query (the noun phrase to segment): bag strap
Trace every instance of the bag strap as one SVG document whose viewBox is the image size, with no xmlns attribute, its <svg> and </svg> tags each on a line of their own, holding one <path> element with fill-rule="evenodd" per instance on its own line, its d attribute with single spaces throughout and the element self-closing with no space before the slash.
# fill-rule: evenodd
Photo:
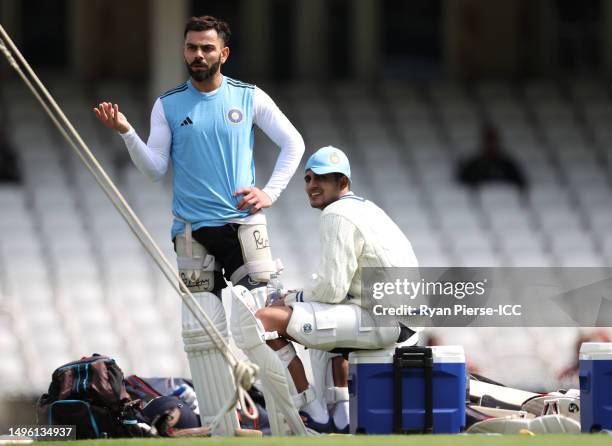
<svg viewBox="0 0 612 446">
<path fill-rule="evenodd" d="M 398 434 L 419 433 L 433 433 L 433 360 L 431 348 L 411 346 L 396 348 L 393 358 L 394 390 L 394 432 Z M 408 429 L 403 426 L 402 418 L 403 410 L 403 384 L 402 373 L 403 369 L 423 369 L 425 381 L 425 424 L 423 429 Z"/>
</svg>

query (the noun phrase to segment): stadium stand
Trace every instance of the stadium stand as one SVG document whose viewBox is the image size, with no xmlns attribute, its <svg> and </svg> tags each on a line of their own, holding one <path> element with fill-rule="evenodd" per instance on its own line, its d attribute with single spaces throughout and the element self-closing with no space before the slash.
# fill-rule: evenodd
<svg viewBox="0 0 612 446">
<path fill-rule="evenodd" d="M 304 135 L 308 152 L 328 143 L 345 149 L 352 161 L 355 192 L 373 199 L 396 220 L 411 240 L 422 266 L 601 266 L 612 265 L 612 152 L 609 147 L 612 105 L 605 85 L 597 79 L 568 82 L 538 81 L 521 83 L 484 82 L 473 85 L 448 83 L 414 84 L 386 83 L 373 93 L 357 86 L 337 84 L 323 91 L 312 85 L 295 84 L 267 89 Z M 180 304 L 169 285 L 148 259 L 125 224 L 76 157 L 67 148 L 24 88 L 16 83 L 3 88 L 12 125 L 10 136 L 24 174 L 23 185 L 0 185 L 0 358 L 0 391 L 27 389 L 45 390 L 51 371 L 64 361 L 97 352 L 115 356 L 124 371 L 147 375 L 188 375 L 180 338 Z M 102 83 L 93 97 L 79 90 L 75 81 L 56 79 L 50 84 L 53 93 L 171 261 L 175 259 L 168 236 L 171 219 L 169 182 L 151 183 L 132 166 L 119 138 L 105 133 L 94 121 L 89 107 L 102 97 L 118 101 L 141 135 L 147 134 L 147 109 L 142 91 L 122 84 Z M 484 328 L 430 330 L 443 343 L 463 343 L 469 360 L 481 374 L 512 385 L 537 389 L 561 386 L 556 374 L 572 361 L 579 329 Z M 299 171 L 283 196 L 267 214 L 274 253 L 285 263 L 284 285 L 299 288 L 316 268 L 318 212 L 308 209 Z M 508 186 L 491 186 L 473 192 L 456 184 L 454 176 L 457 161 L 477 148 L 482 122 L 490 121 L 500 130 L 504 145 L 525 169 L 529 185 L 525 196 Z M 258 184 L 268 176 L 276 155 L 276 148 L 258 132 L 256 146 Z"/>
</svg>

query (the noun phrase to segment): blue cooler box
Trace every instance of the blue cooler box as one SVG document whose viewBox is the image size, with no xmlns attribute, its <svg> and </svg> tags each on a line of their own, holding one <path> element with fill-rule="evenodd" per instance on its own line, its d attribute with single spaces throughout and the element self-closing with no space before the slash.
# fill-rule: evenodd
<svg viewBox="0 0 612 446">
<path fill-rule="evenodd" d="M 580 404 L 581 428 L 582 432 L 595 432 L 605 429 L 612 430 L 612 343 L 583 343 L 579 353 L 580 367 L 579 379 L 580 383 Z"/>
<path fill-rule="evenodd" d="M 349 353 L 350 433 L 380 434 L 403 433 L 457 433 L 465 429 L 466 379 L 465 355 L 462 346 L 437 346 L 433 347 L 406 347 L 381 350 L 365 350 Z"/>
</svg>

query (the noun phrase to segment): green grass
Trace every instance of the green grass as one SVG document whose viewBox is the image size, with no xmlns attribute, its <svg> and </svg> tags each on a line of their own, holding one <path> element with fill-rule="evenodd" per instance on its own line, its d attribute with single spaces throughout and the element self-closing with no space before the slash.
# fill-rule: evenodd
<svg viewBox="0 0 612 446">
<path fill-rule="evenodd" d="M 595 446 L 612 444 L 612 436 L 600 434 L 586 435 L 556 435 L 524 436 L 441 435 L 429 436 L 412 435 L 408 436 L 355 436 L 305 437 L 221 438 L 175 439 L 136 439 L 94 440 L 63 442 L 35 442 L 36 445 L 49 443 L 49 446 L 117 446 L 124 444 L 130 446 L 195 446 L 202 443 L 208 446 L 237 446 L 254 445 L 287 446 L 311 446 L 315 445 L 326 446 L 375 446 L 379 445 L 388 446 L 444 446 L 448 445 L 457 446 L 477 446 L 482 445 L 505 446 L 530 445 L 539 446 Z"/>
</svg>

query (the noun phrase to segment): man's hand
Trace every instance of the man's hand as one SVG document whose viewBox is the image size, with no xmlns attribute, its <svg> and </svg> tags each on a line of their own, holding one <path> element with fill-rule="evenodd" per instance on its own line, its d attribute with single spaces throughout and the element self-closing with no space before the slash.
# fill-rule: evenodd
<svg viewBox="0 0 612 446">
<path fill-rule="evenodd" d="M 107 127 L 123 134 L 129 131 L 131 127 L 124 114 L 119 111 L 117 104 L 102 102 L 98 107 L 94 107 L 93 111 L 98 119 Z"/>
<path fill-rule="evenodd" d="M 268 195 L 257 187 L 252 187 L 248 188 L 241 188 L 234 193 L 234 196 L 245 195 L 237 205 L 237 209 L 242 210 L 251 207 L 250 213 L 253 214 L 264 208 L 268 208 L 272 205 L 272 201 Z"/>
</svg>

